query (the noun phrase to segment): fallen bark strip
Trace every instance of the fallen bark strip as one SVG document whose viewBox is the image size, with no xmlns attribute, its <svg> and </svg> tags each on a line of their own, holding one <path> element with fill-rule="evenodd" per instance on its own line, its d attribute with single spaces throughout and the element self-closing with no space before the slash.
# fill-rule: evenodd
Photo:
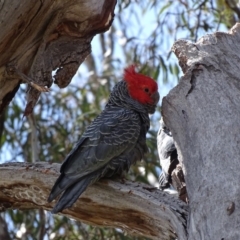
<svg viewBox="0 0 240 240">
<path fill-rule="evenodd" d="M 188 208 L 186 204 L 175 197 L 145 184 L 128 181 L 121 182 L 116 180 L 110 180 L 104 179 L 90 187 L 86 191 L 71 209 L 64 210 L 61 214 L 90 224 L 120 228 L 131 234 L 143 236 L 155 239 L 160 239 L 164 240 L 177 238 L 180 240 L 186 239 L 186 221 L 188 213 Z M 59 170 L 60 164 L 39 163 L 34 164 L 26 163 L 8 163 L 0 165 L 0 211 L 8 208 L 17 209 L 38 209 L 51 210 L 55 202 L 51 203 L 47 203 L 47 198 L 51 188 L 59 174 Z"/>
</svg>

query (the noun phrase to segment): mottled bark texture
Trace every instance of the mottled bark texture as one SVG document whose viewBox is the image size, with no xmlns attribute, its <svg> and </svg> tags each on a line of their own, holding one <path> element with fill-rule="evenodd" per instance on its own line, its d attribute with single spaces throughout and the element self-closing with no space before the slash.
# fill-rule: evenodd
<svg viewBox="0 0 240 240">
<path fill-rule="evenodd" d="M 99 182 L 89 187 L 72 207 L 72 208 L 64 210 L 61 214 L 90 224 L 120 228 L 131 234 L 143 236 L 158 240 L 166 240 L 178 238 L 180 240 L 186 239 L 186 224 L 188 209 L 185 203 L 170 195 L 145 184 L 126 181 L 110 180 L 104 179 Z M 47 199 L 50 191 L 59 174 L 59 170 L 60 164 L 37 163 L 33 164 L 21 163 L 0 164 L 0 212 L 7 208 L 18 209 L 40 209 L 51 210 L 56 202 L 48 203 Z"/>
<path fill-rule="evenodd" d="M 14 0 L 10 2 L 0 1 L 0 13 L 1 17 L 0 28 L 0 50 L 1 54 L 0 59 L 0 114 L 13 98 L 19 87 L 22 82 L 29 83 L 29 89 L 27 99 L 27 105 L 25 111 L 25 115 L 30 114 L 41 93 L 47 91 L 51 86 L 53 82 L 52 71 L 57 70 L 53 81 L 61 88 L 67 87 L 80 65 L 91 51 L 91 41 L 94 35 L 109 28 L 113 20 L 116 0 L 73 0 L 49 1 Z"/>
<path fill-rule="evenodd" d="M 179 83 L 163 100 L 163 117 L 166 124 L 171 130 L 177 146 L 179 158 L 184 170 L 190 209 L 188 227 L 188 240 L 211 239 L 224 240 L 228 239 L 235 240 L 240 239 L 240 223 L 239 218 L 240 212 L 240 109 L 240 24 L 236 24 L 228 33 L 217 32 L 203 37 L 195 44 L 182 40 L 177 41 L 172 48 L 178 58 L 184 74 Z"/>
</svg>

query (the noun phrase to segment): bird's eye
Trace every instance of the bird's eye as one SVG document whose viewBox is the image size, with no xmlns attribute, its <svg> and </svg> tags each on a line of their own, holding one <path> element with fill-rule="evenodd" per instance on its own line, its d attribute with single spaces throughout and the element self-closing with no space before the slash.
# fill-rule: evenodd
<svg viewBox="0 0 240 240">
<path fill-rule="evenodd" d="M 148 88 L 144 88 L 144 90 L 147 94 L 149 91 L 149 89 Z"/>
</svg>

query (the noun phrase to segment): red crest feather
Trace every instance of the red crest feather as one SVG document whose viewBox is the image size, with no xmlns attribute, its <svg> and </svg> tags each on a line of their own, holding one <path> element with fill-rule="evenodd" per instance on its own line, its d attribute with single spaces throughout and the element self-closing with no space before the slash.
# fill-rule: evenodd
<svg viewBox="0 0 240 240">
<path fill-rule="evenodd" d="M 139 102 L 143 104 L 152 103 L 151 95 L 158 91 L 158 86 L 155 80 L 145 75 L 136 72 L 135 69 L 135 65 L 131 65 L 125 69 L 124 74 L 124 79 L 127 83 L 129 93 L 132 98 L 139 101 Z"/>
</svg>

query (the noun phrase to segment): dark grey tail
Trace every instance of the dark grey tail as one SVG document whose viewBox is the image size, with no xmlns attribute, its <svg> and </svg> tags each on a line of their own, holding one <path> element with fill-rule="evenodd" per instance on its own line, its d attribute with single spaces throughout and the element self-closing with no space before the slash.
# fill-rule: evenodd
<svg viewBox="0 0 240 240">
<path fill-rule="evenodd" d="M 79 178 L 72 179 L 67 176 L 63 173 L 62 173 L 57 180 L 54 185 L 49 196 L 47 201 L 50 202 L 52 201 L 65 190 L 70 186 L 75 183 L 78 179 Z"/>
<path fill-rule="evenodd" d="M 63 210 L 63 209 L 71 207 L 77 200 L 79 197 L 86 189 L 91 183 L 95 182 L 92 175 L 84 177 L 81 181 L 75 183 L 66 189 L 65 191 L 51 212 L 53 213 L 57 213 Z"/>
</svg>

